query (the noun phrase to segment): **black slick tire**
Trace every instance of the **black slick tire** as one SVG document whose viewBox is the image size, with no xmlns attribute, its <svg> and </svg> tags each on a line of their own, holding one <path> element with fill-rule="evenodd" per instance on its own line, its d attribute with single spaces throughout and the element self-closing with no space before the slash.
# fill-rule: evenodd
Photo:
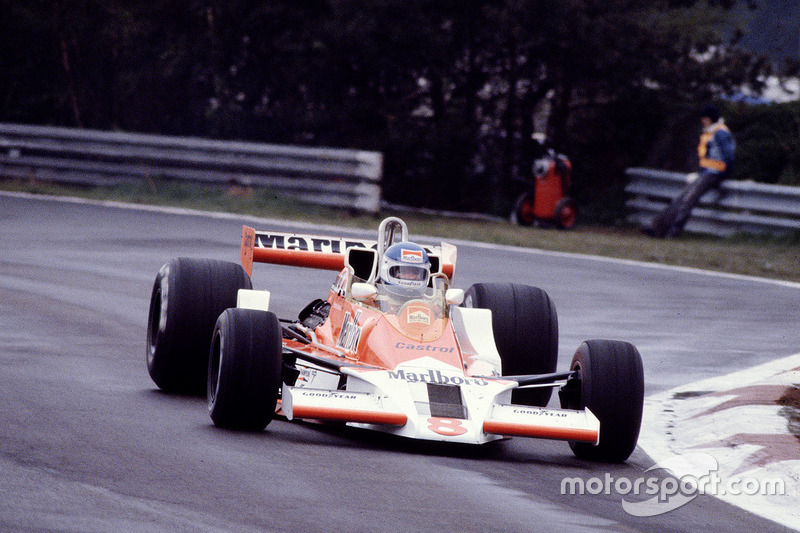
<svg viewBox="0 0 800 533">
<path fill-rule="evenodd" d="M 209 414 L 216 427 L 246 431 L 262 431 L 274 417 L 281 384 L 282 354 L 281 328 L 275 313 L 246 309 L 228 309 L 221 314 L 215 326 L 209 361 L 207 392 Z"/>
<path fill-rule="evenodd" d="M 205 392 L 209 349 L 216 320 L 225 309 L 236 306 L 238 289 L 252 289 L 251 280 L 242 267 L 235 263 L 206 259 L 176 258 L 162 266 L 156 277 L 151 294 L 147 333 L 146 358 L 149 374 L 157 386 L 165 391 L 200 395 Z"/>
<path fill-rule="evenodd" d="M 643 366 L 640 354 L 632 344 L 622 341 L 600 340 L 591 340 L 581 343 L 573 357 L 570 368 L 578 373 L 577 379 L 570 380 L 560 392 L 563 407 L 570 409 L 588 409 L 600 420 L 600 437 L 598 446 L 586 443 L 569 442 L 574 454 L 579 458 L 604 462 L 618 463 L 626 460 L 636 447 L 642 419 L 644 392 Z"/>
<path fill-rule="evenodd" d="M 558 351 L 558 322 L 555 306 L 545 291 L 539 288 L 520 284 L 506 283 L 479 283 L 470 287 L 465 293 L 464 307 L 489 308 L 492 312 L 492 323 L 495 342 L 502 361 L 502 373 L 507 376 L 551 373 L 556 371 Z M 534 406 L 546 406 L 553 390 L 549 387 L 518 389 L 512 392 L 512 403 Z"/>
</svg>

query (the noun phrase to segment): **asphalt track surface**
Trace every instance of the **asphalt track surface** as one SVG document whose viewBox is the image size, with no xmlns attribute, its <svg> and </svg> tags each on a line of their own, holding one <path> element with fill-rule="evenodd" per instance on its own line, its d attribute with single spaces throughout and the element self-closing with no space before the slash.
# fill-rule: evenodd
<svg viewBox="0 0 800 533">
<path fill-rule="evenodd" d="M 214 429 L 202 399 L 158 392 L 146 372 L 144 353 L 148 301 L 153 280 L 160 265 L 176 255 L 237 260 L 241 223 L 265 229 L 291 230 L 294 226 L 236 217 L 214 217 L 0 195 L 0 530 L 31 531 L 435 531 L 779 531 L 782 527 L 705 495 L 674 511 L 644 519 L 625 514 L 618 494 L 561 495 L 561 481 L 567 477 L 639 477 L 654 462 L 639 449 L 623 466 L 577 461 L 565 443 L 517 438 L 481 447 L 457 447 L 415 442 L 350 429 L 276 420 L 258 435 Z M 590 258 L 460 243 L 456 284 L 465 288 L 476 282 L 502 279 L 539 286 L 549 293 L 558 307 L 561 335 L 560 368 L 565 368 L 578 343 L 587 338 L 616 338 L 634 342 L 643 354 L 648 394 L 796 353 L 800 342 L 800 289 L 794 286 Z M 326 295 L 335 273 L 257 264 L 253 285 L 273 291 L 272 308 L 282 317 L 293 317 L 308 301 Z M 295 231 L 325 233 L 331 230 L 305 226 Z"/>
</svg>

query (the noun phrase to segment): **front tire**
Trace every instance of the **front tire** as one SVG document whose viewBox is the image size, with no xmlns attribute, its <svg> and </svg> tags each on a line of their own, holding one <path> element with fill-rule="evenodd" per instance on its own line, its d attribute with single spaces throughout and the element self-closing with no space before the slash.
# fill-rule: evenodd
<svg viewBox="0 0 800 533">
<path fill-rule="evenodd" d="M 246 309 L 228 309 L 221 314 L 215 326 L 208 367 L 207 397 L 210 416 L 216 427 L 248 431 L 262 431 L 274 417 L 281 384 L 282 356 L 282 334 L 278 318 L 271 312 Z"/>
<path fill-rule="evenodd" d="M 206 259 L 175 258 L 161 267 L 154 283 L 150 303 L 147 334 L 146 359 L 149 373 L 156 385 L 164 391 L 197 394 L 202 394 L 205 390 L 210 342 L 216 320 L 225 309 L 236 306 L 238 290 L 252 288 L 251 280 L 242 267 L 235 263 Z"/>
<path fill-rule="evenodd" d="M 589 340 L 581 344 L 573 357 L 570 368 L 577 372 L 578 377 L 571 379 L 560 392 L 563 407 L 567 409 L 588 409 L 600 420 L 600 438 L 597 447 L 587 443 L 569 442 L 574 454 L 579 458 L 605 462 L 624 462 L 636 448 L 642 417 L 644 393 L 644 382 L 642 360 L 638 351 L 631 343 L 608 340 Z"/>
<path fill-rule="evenodd" d="M 507 376 L 551 373 L 556 371 L 558 350 L 558 324 L 555 306 L 545 291 L 539 288 L 520 284 L 504 283 L 479 283 L 470 287 L 465 294 L 464 306 L 488 309 L 492 310 L 492 323 L 496 346 L 502 360 L 502 373 Z M 518 389 L 512 390 L 512 401 L 517 404 L 543 407 L 548 404 L 552 391 L 550 387 Z"/>
</svg>

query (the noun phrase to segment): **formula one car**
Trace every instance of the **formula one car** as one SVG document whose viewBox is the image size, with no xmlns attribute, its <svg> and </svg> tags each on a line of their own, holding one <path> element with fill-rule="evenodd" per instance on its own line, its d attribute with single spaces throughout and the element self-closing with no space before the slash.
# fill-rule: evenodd
<svg viewBox="0 0 800 533">
<path fill-rule="evenodd" d="M 555 308 L 545 290 L 515 283 L 477 283 L 465 291 L 451 287 L 456 265 L 456 247 L 445 243 L 423 247 L 409 241 L 407 225 L 394 216 L 381 221 L 377 241 L 259 231 L 243 227 L 240 263 L 183 258 L 173 259 L 161 268 L 153 286 L 147 332 L 147 364 L 150 375 L 160 389 L 177 392 L 206 392 L 210 417 L 217 427 L 261 432 L 274 417 L 337 422 L 411 438 L 478 444 L 513 436 L 566 440 L 578 457 L 613 462 L 625 461 L 636 447 L 642 414 L 644 384 L 641 358 L 635 346 L 622 341 L 590 340 L 580 344 L 567 371 L 557 372 L 558 328 Z M 281 320 L 269 309 L 270 291 L 253 290 L 250 277 L 254 261 L 339 271 L 326 299 L 310 302 L 294 320 Z M 547 407 L 554 387 L 558 389 L 561 408 Z"/>
</svg>

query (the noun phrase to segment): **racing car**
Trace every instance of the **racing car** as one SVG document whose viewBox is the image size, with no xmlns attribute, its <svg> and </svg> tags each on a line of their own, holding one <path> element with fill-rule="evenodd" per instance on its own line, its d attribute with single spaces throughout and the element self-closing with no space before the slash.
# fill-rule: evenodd
<svg viewBox="0 0 800 533">
<path fill-rule="evenodd" d="M 541 288 L 510 282 L 477 283 L 465 290 L 453 287 L 458 249 L 449 243 L 423 246 L 409 240 L 406 222 L 394 216 L 381 221 L 376 240 L 262 231 L 243 226 L 239 263 L 185 257 L 173 259 L 161 267 L 153 285 L 148 319 L 146 357 L 149 374 L 158 387 L 169 392 L 206 394 L 209 414 L 216 427 L 261 432 L 274 418 L 341 423 L 409 438 L 478 444 L 515 436 L 567 440 L 576 457 L 609 462 L 624 462 L 636 447 L 642 416 L 644 383 L 641 355 L 630 342 L 589 339 L 578 346 L 568 370 L 557 372 L 558 323 L 555 305 Z M 253 289 L 251 278 L 254 262 L 331 270 L 337 273 L 326 299 L 313 300 L 292 319 L 279 319 L 270 309 L 270 291 Z M 553 389 L 558 390 L 559 407 L 549 406 Z"/>
</svg>

